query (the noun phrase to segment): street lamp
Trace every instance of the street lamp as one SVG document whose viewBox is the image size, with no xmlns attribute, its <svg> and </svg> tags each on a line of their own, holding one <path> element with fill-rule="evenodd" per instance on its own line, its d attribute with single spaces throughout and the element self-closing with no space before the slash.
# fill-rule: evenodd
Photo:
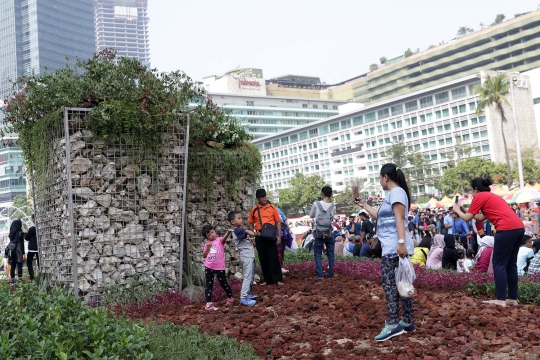
<svg viewBox="0 0 540 360">
<path fill-rule="evenodd" d="M 522 164 L 521 155 L 521 151 L 519 139 L 517 119 L 516 115 L 514 90 L 514 83 L 517 79 L 517 77 L 512 77 L 510 83 L 511 87 L 512 107 L 513 118 L 514 122 L 517 151 L 518 172 L 519 176 L 519 180 L 520 188 L 524 188 L 524 181 Z"/>
</svg>

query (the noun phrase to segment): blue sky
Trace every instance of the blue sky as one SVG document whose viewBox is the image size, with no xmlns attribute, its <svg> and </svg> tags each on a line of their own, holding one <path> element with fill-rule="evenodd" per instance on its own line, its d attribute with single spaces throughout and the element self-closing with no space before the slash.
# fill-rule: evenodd
<svg viewBox="0 0 540 360">
<path fill-rule="evenodd" d="M 161 71 L 182 70 L 197 81 L 208 75 L 219 75 L 238 66 L 263 68 L 265 78 L 288 74 L 318 76 L 329 84 L 339 82 L 367 72 L 370 64 L 379 62 L 380 57 L 392 58 L 401 55 L 407 48 L 425 50 L 429 45 L 451 40 L 455 37 L 459 27 L 467 26 L 477 30 L 480 23 L 491 24 L 497 14 L 501 13 L 511 20 L 515 14 L 536 10 L 540 4 L 540 0 L 454 0 L 450 1 L 428 0 L 381 0 L 375 1 L 353 0 L 149 0 L 151 65 Z"/>
</svg>

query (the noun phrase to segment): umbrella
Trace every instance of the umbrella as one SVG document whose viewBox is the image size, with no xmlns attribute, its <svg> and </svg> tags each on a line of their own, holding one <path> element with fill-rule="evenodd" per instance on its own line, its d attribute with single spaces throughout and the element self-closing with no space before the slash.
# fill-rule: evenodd
<svg viewBox="0 0 540 360">
<path fill-rule="evenodd" d="M 452 205 L 454 201 L 452 201 L 454 200 L 446 196 L 442 199 L 441 198 L 440 204 L 444 206 L 448 206 Z"/>
<path fill-rule="evenodd" d="M 290 229 L 290 230 L 292 234 L 297 235 L 306 233 L 307 231 L 311 229 L 309 226 L 297 226 Z"/>
<path fill-rule="evenodd" d="M 512 199 L 513 203 L 528 203 L 536 199 L 540 199 L 540 192 L 537 191 L 532 188 L 526 188 L 515 193 L 513 198 Z"/>
<path fill-rule="evenodd" d="M 511 191 L 505 186 L 501 187 L 497 187 L 494 191 L 491 191 L 495 194 L 499 196 L 505 196 L 510 195 L 514 193 L 514 191 Z"/>
</svg>

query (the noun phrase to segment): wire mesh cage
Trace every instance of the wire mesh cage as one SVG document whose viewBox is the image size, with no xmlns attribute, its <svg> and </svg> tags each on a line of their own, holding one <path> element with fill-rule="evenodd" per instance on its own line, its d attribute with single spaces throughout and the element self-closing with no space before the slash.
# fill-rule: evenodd
<svg viewBox="0 0 540 360">
<path fill-rule="evenodd" d="M 63 113 L 63 120 L 50 125 L 47 133 L 52 134 L 52 140 L 42 154 L 45 166 L 38 177 L 32 176 L 40 254 L 40 271 L 52 286 L 66 285 L 72 288 L 75 295 L 83 297 L 87 303 L 99 304 L 102 293 L 113 285 L 128 286 L 134 276 L 143 281 L 164 281 L 178 283 L 181 277 L 182 244 L 184 231 L 185 188 L 189 130 L 189 118 L 182 116 L 175 117 L 160 133 L 161 139 L 158 149 L 150 149 L 127 136 L 120 141 L 112 142 L 97 138 L 87 126 L 90 109 L 66 108 Z"/>
<path fill-rule="evenodd" d="M 214 169 L 209 179 L 202 180 L 202 175 L 197 172 L 192 172 L 188 185 L 188 201 L 186 207 L 187 226 L 186 259 L 192 269 L 202 269 L 204 261 L 202 257 L 204 240 L 201 234 L 202 225 L 209 224 L 213 226 L 219 236 L 223 236 L 227 230 L 233 228 L 227 218 L 229 212 L 234 211 L 240 212 L 244 218 L 245 226 L 248 226 L 248 215 L 255 202 L 255 190 L 257 179 L 246 174 L 246 169 L 241 166 L 236 167 L 237 174 L 232 178 L 225 167 L 223 158 L 218 151 L 212 156 L 191 152 L 190 157 L 190 163 L 206 169 Z M 225 257 L 228 272 L 233 273 L 241 271 L 238 254 L 232 238 L 228 238 Z M 213 184 L 211 189 L 206 189 L 204 183 L 208 181 Z M 237 164 L 242 164 L 239 157 Z"/>
</svg>

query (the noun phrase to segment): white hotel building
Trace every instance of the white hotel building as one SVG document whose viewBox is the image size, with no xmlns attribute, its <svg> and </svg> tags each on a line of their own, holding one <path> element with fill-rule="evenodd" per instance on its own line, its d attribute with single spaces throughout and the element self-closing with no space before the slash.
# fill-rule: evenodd
<svg viewBox="0 0 540 360">
<path fill-rule="evenodd" d="M 381 166 L 389 161 L 384 154 L 388 146 L 400 139 L 404 140 L 405 144 L 423 153 L 432 166 L 425 172 L 429 175 L 441 174 L 448 167 L 446 153 L 451 151 L 458 140 L 473 147 L 472 156 L 478 156 L 498 162 L 505 162 L 499 116 L 490 109 L 480 116 L 474 115 L 480 97 L 473 94 L 473 89 L 480 84 L 486 73 L 472 75 L 362 108 L 277 134 L 254 140 L 263 157 L 263 175 L 261 181 L 263 187 L 272 192 L 288 187 L 294 174 L 300 172 L 307 176 L 315 174 L 322 176 L 335 190 L 343 190 L 348 180 L 358 177 L 368 180 L 371 185 L 365 190 L 381 194 L 378 177 Z M 528 76 L 517 74 L 510 74 L 514 81 L 515 108 L 521 147 L 539 146 L 533 108 L 533 103 Z M 504 126 L 508 148 L 515 149 L 515 130 L 511 108 L 506 110 L 507 122 Z M 433 188 L 420 188 L 419 193 L 435 193 Z M 511 101 L 510 93 L 507 98 Z"/>
</svg>

